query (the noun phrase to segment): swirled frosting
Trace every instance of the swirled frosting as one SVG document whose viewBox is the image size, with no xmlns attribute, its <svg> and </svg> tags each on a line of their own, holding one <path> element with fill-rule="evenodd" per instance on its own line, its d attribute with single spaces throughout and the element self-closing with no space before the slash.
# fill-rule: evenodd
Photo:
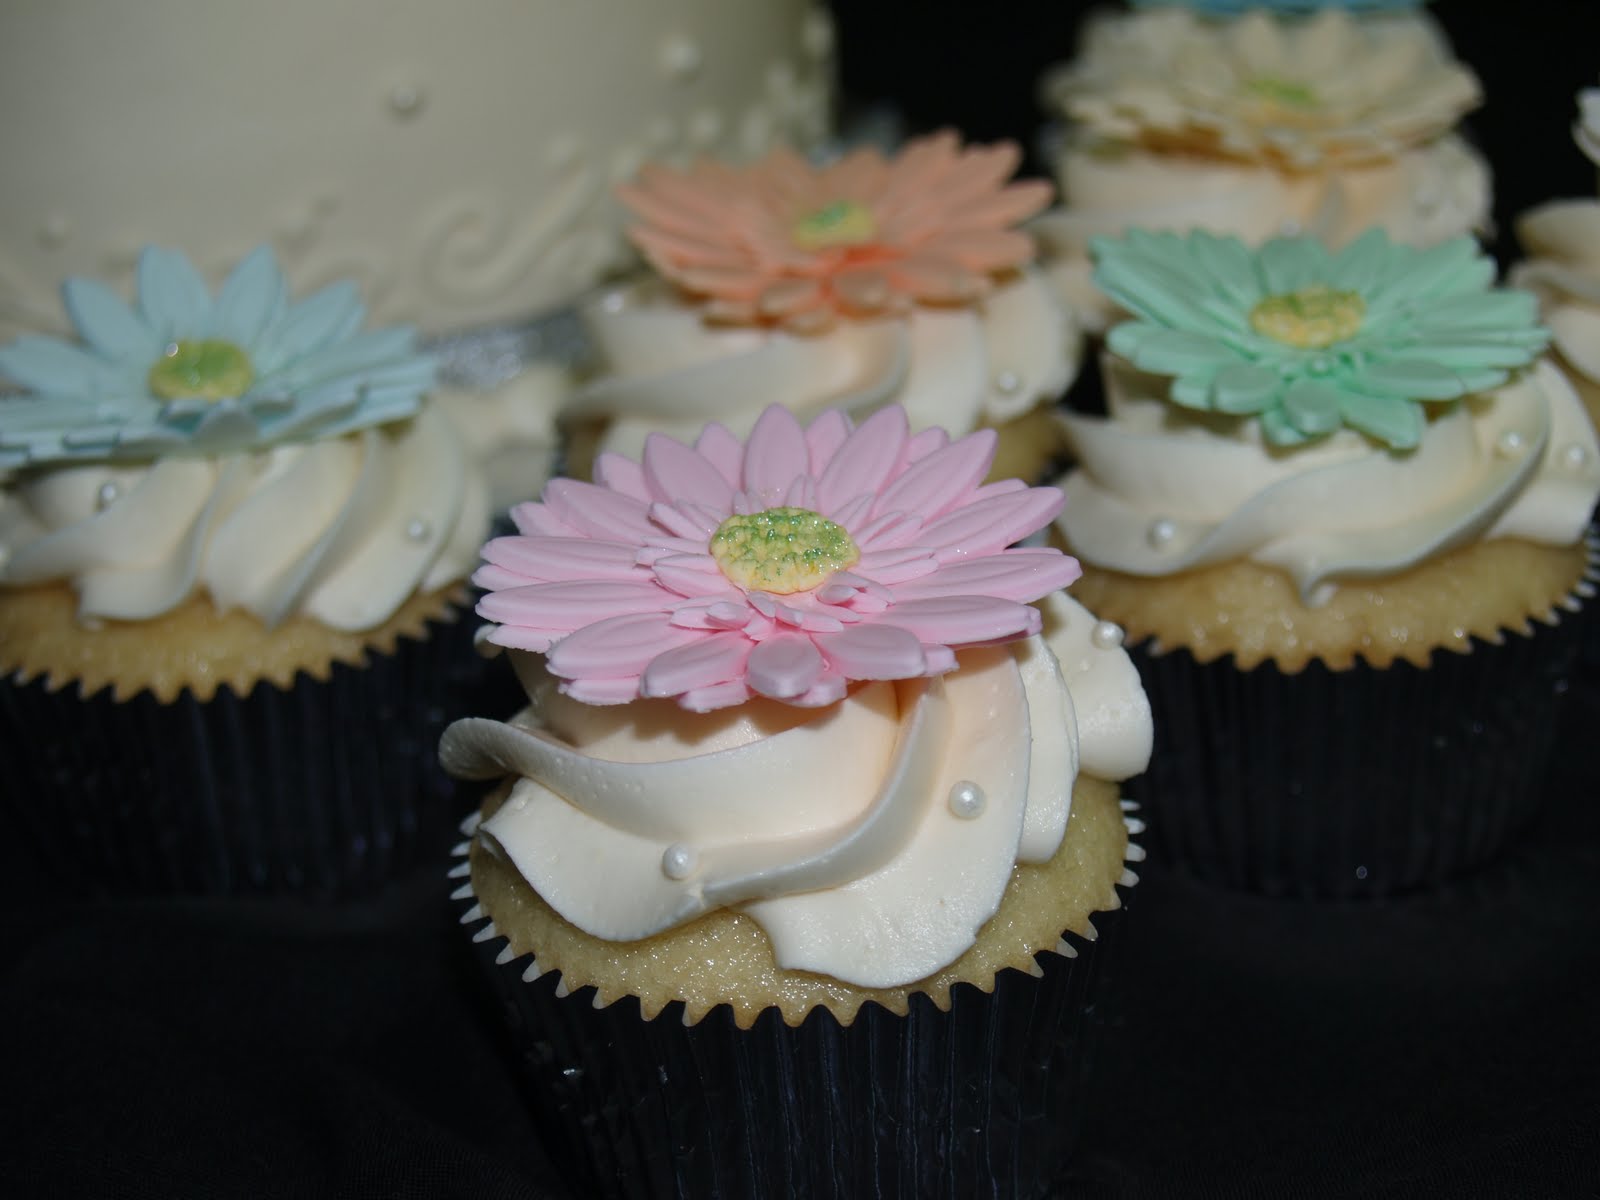
<svg viewBox="0 0 1600 1200">
<path fill-rule="evenodd" d="M 1001 282 L 983 299 L 960 307 L 920 306 L 903 315 L 840 322 L 824 334 L 797 334 L 773 327 L 708 325 L 701 305 L 652 282 L 610 292 L 585 311 L 585 321 L 603 362 L 599 378 L 573 398 L 568 415 L 609 419 L 602 449 L 637 457 L 649 432 L 660 432 L 690 443 L 708 421 L 718 421 L 743 438 L 769 403 L 781 403 L 806 419 L 832 406 L 859 416 L 891 402 L 905 406 L 915 430 L 938 426 L 959 437 L 985 423 L 1000 424 L 1060 395 L 1077 374 L 1082 344 L 1074 319 L 1038 271 L 1029 267 Z"/>
<path fill-rule="evenodd" d="M 1530 258 L 1512 268 L 1512 282 L 1539 295 L 1542 316 L 1564 360 L 1586 379 L 1600 386 L 1600 200 L 1564 200 L 1547 203 L 1523 215 L 1517 222 L 1516 233 Z M 1580 117 L 1573 131 L 1579 149 L 1600 166 L 1600 89 L 1589 89 L 1579 95 Z"/>
<path fill-rule="evenodd" d="M 1448 135 L 1381 161 L 1315 171 L 1287 172 L 1266 164 L 1157 153 L 1142 148 L 1071 142 L 1056 156 L 1054 168 L 1064 205 L 1036 219 L 1030 227 L 1040 242 L 1048 274 L 1078 318 L 1091 329 L 1103 330 L 1117 309 L 1092 283 L 1089 241 L 1099 235 L 1119 235 L 1130 229 L 1183 231 L 1201 229 L 1257 243 L 1277 235 L 1309 233 L 1336 249 L 1372 227 L 1384 229 L 1395 241 L 1425 247 L 1488 225 L 1491 203 L 1490 174 L 1482 158 L 1456 135 Z"/>
<path fill-rule="evenodd" d="M 1065 417 L 1070 441 L 1081 463 L 1061 485 L 1068 501 L 1057 523 L 1077 556 L 1100 567 L 1140 576 L 1160 576 L 1243 558 L 1285 570 L 1309 605 L 1325 602 L 1341 581 L 1390 575 L 1471 540 L 1511 537 L 1558 546 L 1576 543 L 1600 494 L 1600 446 L 1571 385 L 1556 368 L 1542 361 L 1496 391 L 1470 396 L 1431 419 L 1416 450 L 1390 451 L 1347 429 L 1314 444 L 1276 453 L 1264 445 L 1255 422 L 1180 409 L 1162 397 L 1163 382 L 1114 364 L 1108 368 L 1108 417 Z"/>
<path fill-rule="evenodd" d="M 383 624 L 408 597 L 466 578 L 488 528 L 488 492 L 469 464 L 461 436 L 442 411 L 427 405 L 414 418 L 318 442 L 281 444 L 256 453 L 163 459 L 148 463 L 85 464 L 18 473 L 0 495 L 0 585 L 20 586 L 65 581 L 78 593 L 80 617 L 135 621 L 157 617 L 204 590 L 220 610 L 243 608 L 270 626 L 298 612 L 339 630 L 364 630 Z"/>
<path fill-rule="evenodd" d="M 840 703 L 809 712 L 763 700 L 705 715 L 653 700 L 614 708 L 581 705 L 542 683 L 534 656 L 515 654 L 534 704 L 508 723 L 469 718 L 450 727 L 440 749 L 447 770 L 464 778 L 516 778 L 509 801 L 481 825 L 478 836 L 509 861 L 559 914 L 594 937 L 622 942 L 642 938 L 726 906 L 747 913 L 766 931 L 780 967 L 816 971 L 861 986 L 892 987 L 920 980 L 958 958 L 996 909 L 1015 863 L 1050 859 L 1065 834 L 1076 772 L 1118 780 L 1143 770 L 1151 745 L 1150 711 L 1130 659 L 1085 609 L 1058 593 L 1045 601 L 1048 633 L 1012 645 L 961 652 L 959 669 L 938 678 L 864 684 Z"/>
</svg>

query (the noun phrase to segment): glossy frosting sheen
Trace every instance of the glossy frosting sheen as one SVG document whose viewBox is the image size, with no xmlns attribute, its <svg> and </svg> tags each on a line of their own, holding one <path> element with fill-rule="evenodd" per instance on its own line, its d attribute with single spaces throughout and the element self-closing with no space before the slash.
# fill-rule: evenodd
<svg viewBox="0 0 1600 1200">
<path fill-rule="evenodd" d="M 1158 576 L 1244 558 L 1287 571 L 1309 604 L 1325 601 L 1340 581 L 1392 574 L 1471 540 L 1509 537 L 1567 546 L 1578 540 L 1600 493 L 1600 446 L 1571 386 L 1558 370 L 1543 361 L 1494 392 L 1468 398 L 1435 416 L 1416 450 L 1400 454 L 1347 430 L 1314 444 L 1277 453 L 1266 449 L 1253 422 L 1183 411 L 1162 398 L 1163 381 L 1110 369 L 1109 418 L 1067 416 L 1068 434 L 1082 465 L 1061 484 L 1068 500 L 1058 523 L 1077 556 L 1098 566 L 1135 575 Z"/>
<path fill-rule="evenodd" d="M 750 158 L 781 139 L 808 147 L 827 131 L 832 33 L 827 17 L 811 0 L 474 0 L 466 5 L 424 0 L 282 0 L 271 5 L 205 1 L 11 0 L 0 45 L 0 142 L 7 150 L 7 185 L 0 193 L 0 341 L 23 331 L 60 331 L 56 287 L 68 275 L 123 283 L 141 244 L 183 247 L 209 277 L 264 239 L 278 250 L 297 294 L 343 277 L 357 280 L 378 324 L 409 323 L 428 333 L 511 319 L 566 302 L 629 258 L 610 186 L 650 158 L 712 153 Z"/>
<path fill-rule="evenodd" d="M 919 980 L 959 957 L 994 912 L 1016 862 L 1046 861 L 1061 846 L 1077 771 L 1117 780 L 1142 771 L 1151 747 L 1150 713 L 1130 659 L 1084 609 L 1058 593 L 1043 603 L 1057 625 L 1049 634 L 1010 646 L 962 652 L 960 669 L 940 678 L 864 684 L 846 700 L 814 713 L 758 701 L 708 716 L 649 701 L 624 709 L 580 706 L 530 678 L 534 706 L 510 722 L 460 721 L 446 734 L 441 756 L 451 772 L 476 779 L 520 775 L 507 802 L 479 831 L 567 921 L 600 938 L 627 942 L 673 927 L 714 908 L 731 907 L 751 915 L 767 933 L 780 967 L 818 971 L 861 986 L 894 986 Z"/>
<path fill-rule="evenodd" d="M 1001 284 L 980 302 L 963 307 L 918 307 L 906 316 L 842 321 L 825 334 L 799 335 L 776 329 L 707 324 L 700 306 L 652 283 L 611 293 L 585 311 L 585 323 L 600 350 L 603 377 L 576 397 L 569 413 L 611 418 L 602 448 L 637 457 L 649 432 L 661 432 L 690 443 L 709 419 L 723 423 L 737 436 L 746 436 L 767 404 L 780 403 L 807 419 L 826 408 L 841 408 L 857 417 L 888 403 L 904 405 L 915 429 L 939 426 L 958 437 L 986 422 L 1000 424 L 1063 392 L 1078 370 L 1081 340 L 1072 316 L 1037 271 L 1030 268 Z"/>
<path fill-rule="evenodd" d="M 466 578 L 488 526 L 488 497 L 449 418 L 428 406 L 414 419 L 316 443 L 281 445 L 261 453 L 169 459 L 150 464 L 70 466 L 16 479 L 0 497 L 0 586 L 66 581 L 77 591 L 83 618 L 147 619 L 168 611 L 203 589 L 220 609 L 244 608 L 270 626 L 297 612 L 340 630 L 364 630 L 383 624 L 407 598 Z"/>
</svg>

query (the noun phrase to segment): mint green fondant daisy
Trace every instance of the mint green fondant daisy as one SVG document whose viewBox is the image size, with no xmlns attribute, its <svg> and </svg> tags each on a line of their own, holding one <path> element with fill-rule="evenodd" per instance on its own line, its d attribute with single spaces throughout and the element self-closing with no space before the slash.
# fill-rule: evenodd
<svg viewBox="0 0 1600 1200">
<path fill-rule="evenodd" d="M 131 305 L 100 282 L 72 278 L 63 287 L 64 301 L 80 341 L 28 335 L 0 349 L 0 375 L 27 390 L 21 396 L 0 396 L 0 468 L 79 460 L 122 460 L 249 451 L 284 442 L 329 437 L 413 415 L 434 378 L 434 362 L 415 352 L 410 328 L 359 331 L 366 312 L 352 283 L 338 283 L 293 304 L 271 249 L 262 246 L 240 262 L 213 298 L 195 267 L 180 253 L 152 247 L 143 250 L 137 269 L 137 301 Z"/>
<path fill-rule="evenodd" d="M 1139 319 L 1116 326 L 1107 339 L 1112 350 L 1142 370 L 1172 377 L 1168 398 L 1187 408 L 1258 417 L 1266 439 L 1275 446 L 1295 446 L 1348 426 L 1401 451 L 1418 445 L 1426 421 L 1422 402 L 1447 402 L 1498 386 L 1545 347 L 1549 334 L 1536 322 L 1537 302 L 1529 293 L 1493 288 L 1494 266 L 1469 237 L 1421 250 L 1392 243 L 1381 230 L 1373 230 L 1336 253 L 1311 237 L 1281 238 L 1253 250 L 1234 238 L 1195 232 L 1185 236 L 1134 231 L 1121 238 L 1101 238 L 1092 243 L 1098 285 Z"/>
</svg>

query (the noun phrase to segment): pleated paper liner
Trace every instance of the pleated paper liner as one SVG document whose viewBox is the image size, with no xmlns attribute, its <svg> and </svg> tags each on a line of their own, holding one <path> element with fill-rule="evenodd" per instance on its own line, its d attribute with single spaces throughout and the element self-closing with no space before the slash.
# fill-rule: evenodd
<svg viewBox="0 0 1600 1200">
<path fill-rule="evenodd" d="M 1229 656 L 1201 664 L 1183 648 L 1155 653 L 1148 642 L 1131 649 L 1151 700 L 1156 738 L 1149 771 L 1129 786 L 1151 819 L 1151 860 L 1214 884 L 1272 894 L 1319 898 L 1372 898 L 1432 887 L 1491 861 L 1540 811 L 1561 709 L 1585 639 L 1593 637 L 1593 614 L 1575 620 L 1576 600 L 1554 625 L 1531 620 L 1529 634 L 1506 633 L 1498 644 L 1474 639 L 1470 653 L 1435 650 L 1426 669 L 1402 660 L 1380 670 L 1361 662 L 1337 672 L 1315 660 L 1299 673 L 1285 674 L 1268 662 L 1240 671 Z"/>
<path fill-rule="evenodd" d="M 868 1001 L 845 1026 L 825 1008 L 813 1008 L 796 1027 L 770 1007 L 742 1030 L 725 1004 L 687 1025 L 682 1000 L 647 1021 L 635 996 L 596 1009 L 594 987 L 569 992 L 557 972 L 527 966 L 485 920 L 463 861 L 452 874 L 467 880 L 454 896 L 470 905 L 462 923 L 477 926 L 474 950 L 510 1021 L 539 1135 L 576 1197 L 799 1200 L 803 1198 L 1044 1196 L 1065 1165 L 1090 1098 L 1087 1082 L 1101 1017 L 1096 1001 L 1122 918 L 1121 910 L 1095 912 L 1090 942 L 1068 932 L 1055 951 L 1038 954 L 1034 975 L 1010 968 L 996 974 L 992 994 L 963 982 L 950 989 L 948 1012 L 923 993 L 914 993 L 903 1016 Z M 1116 891 L 1122 900 L 1137 877 L 1125 868 Z M 1130 842 L 1129 862 L 1143 856 Z"/>
<path fill-rule="evenodd" d="M 420 861 L 443 856 L 463 807 L 456 785 L 438 767 L 436 748 L 444 725 L 471 707 L 467 695 L 487 666 L 472 652 L 470 620 L 430 621 L 425 638 L 397 638 L 393 653 L 369 653 L 366 666 L 334 663 L 325 682 L 299 672 L 287 689 L 262 680 L 243 695 L 225 685 L 203 703 L 186 689 L 168 704 L 146 692 L 115 702 L 109 689 L 81 698 L 75 685 L 51 691 L 43 680 L 0 683 L 0 720 L 8 750 L 0 759 L 0 805 L 11 837 L 27 839 L 48 876 L 78 895 L 290 893 L 329 898 L 372 891 Z"/>
</svg>

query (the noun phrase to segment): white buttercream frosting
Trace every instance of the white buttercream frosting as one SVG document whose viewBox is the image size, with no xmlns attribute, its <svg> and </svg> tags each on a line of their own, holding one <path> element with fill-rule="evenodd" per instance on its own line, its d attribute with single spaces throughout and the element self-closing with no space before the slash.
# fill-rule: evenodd
<svg viewBox="0 0 1600 1200">
<path fill-rule="evenodd" d="M 59 467 L 13 476 L 0 496 L 0 586 L 68 582 L 77 593 L 81 618 L 135 620 L 157 617 L 204 591 L 219 609 L 243 608 L 269 626 L 300 613 L 338 630 L 366 630 L 382 624 L 410 597 L 466 578 L 488 528 L 488 498 L 455 426 L 439 409 L 429 405 L 411 419 L 311 444 L 282 444 L 258 453 L 156 460 L 151 463 Z"/>
<path fill-rule="evenodd" d="M 1382 228 L 1396 241 L 1425 247 L 1488 226 L 1492 199 L 1489 169 L 1481 157 L 1456 135 L 1448 135 L 1380 161 L 1290 173 L 1267 164 L 1158 153 L 1138 147 L 1072 142 L 1058 154 L 1053 165 L 1064 205 L 1035 219 L 1030 228 L 1041 243 L 1046 270 L 1074 312 L 1090 329 L 1103 330 L 1117 309 L 1093 284 L 1088 244 L 1093 236 L 1118 236 L 1131 229 L 1184 232 L 1194 229 L 1237 236 L 1252 245 L 1280 235 L 1313 234 L 1332 248 L 1341 247 L 1372 227 Z"/>
<path fill-rule="evenodd" d="M 1555 545 L 1576 544 L 1600 495 L 1600 446 L 1577 396 L 1561 372 L 1543 360 L 1494 392 L 1472 396 L 1436 414 L 1416 451 L 1393 452 L 1348 429 L 1304 447 L 1275 452 L 1262 443 L 1256 421 L 1183 410 L 1162 398 L 1162 381 L 1108 365 L 1108 417 L 1066 416 L 1068 437 L 1081 464 L 1061 483 L 1067 500 L 1058 524 L 1077 556 L 1094 565 L 1138 576 L 1163 576 L 1218 563 L 1246 559 L 1285 570 L 1310 605 L 1325 601 L 1341 581 L 1390 575 L 1469 541 L 1508 537 Z"/>
<path fill-rule="evenodd" d="M 497 386 L 476 388 L 435 386 L 431 396 L 451 417 L 488 488 L 489 504 L 493 512 L 503 512 L 512 505 L 538 496 L 554 470 L 559 439 L 557 415 L 573 389 L 570 369 L 553 363 L 531 363 Z"/>
<path fill-rule="evenodd" d="M 1512 268 L 1512 282 L 1533 292 L 1540 298 L 1541 315 L 1565 361 L 1589 380 L 1600 385 L 1600 201 L 1575 199 L 1549 202 L 1522 216 L 1517 223 L 1517 235 L 1530 258 Z M 1573 132 L 1578 147 L 1600 167 L 1600 89 L 1589 89 L 1579 95 L 1580 115 Z"/>
<path fill-rule="evenodd" d="M 806 419 L 826 408 L 842 408 L 856 417 L 891 402 L 905 406 L 915 430 L 939 425 L 954 437 L 1010 419 L 1062 394 L 1078 373 L 1082 340 L 1073 316 L 1038 272 L 1026 268 L 972 305 L 943 308 L 919 306 L 905 316 L 839 321 L 827 334 L 803 335 L 772 328 L 708 324 L 701 306 L 655 281 L 609 292 L 585 311 L 585 323 L 600 355 L 600 376 L 574 398 L 568 414 L 609 420 L 601 449 L 637 457 L 649 432 L 662 432 L 691 444 L 708 421 L 716 420 L 744 438 L 768 404 L 781 403 Z"/>
<path fill-rule="evenodd" d="M 937 679 L 869 683 L 819 713 L 761 701 L 705 715 L 653 700 L 615 708 L 585 707 L 540 684 L 520 655 L 534 704 L 508 723 L 471 718 L 451 726 L 440 749 L 447 770 L 466 778 L 518 777 L 507 802 L 478 829 L 489 848 L 509 860 L 552 909 L 592 936 L 619 941 L 643 938 L 724 906 L 746 913 L 765 930 L 780 967 L 815 971 L 865 987 L 894 987 L 924 978 L 961 956 L 996 910 L 1015 863 L 1047 861 L 1062 845 L 1078 770 L 1118 780 L 1143 770 L 1151 744 L 1150 712 L 1133 665 L 1114 640 L 1095 637 L 1096 619 L 1064 595 L 1046 599 L 1047 634 L 1015 645 L 962 652 L 960 669 Z"/>
</svg>

